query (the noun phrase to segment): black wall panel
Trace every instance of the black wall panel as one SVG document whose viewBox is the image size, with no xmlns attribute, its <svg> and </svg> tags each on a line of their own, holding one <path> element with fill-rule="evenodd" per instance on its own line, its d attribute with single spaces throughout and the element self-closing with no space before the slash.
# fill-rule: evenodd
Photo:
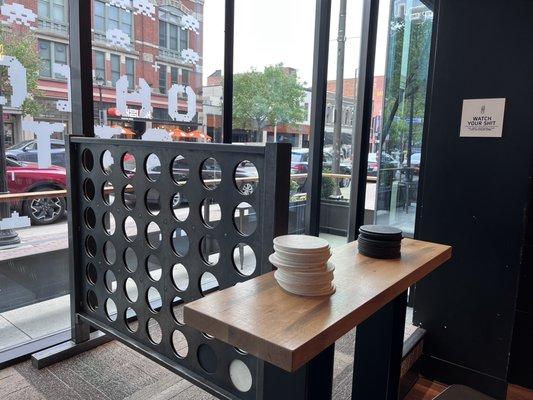
<svg viewBox="0 0 533 400">
<path fill-rule="evenodd" d="M 533 2 L 524 0 L 442 0 L 437 3 L 432 84 L 430 89 L 423 164 L 423 187 L 417 223 L 417 238 L 449 244 L 454 247 L 453 259 L 417 286 L 414 319 L 428 331 L 425 350 L 427 370 L 436 378 L 456 382 L 461 380 L 499 398 L 504 398 L 512 338 L 521 262 L 521 248 L 524 234 L 523 223 L 526 204 L 532 143 L 533 97 L 533 54 L 530 50 L 533 30 Z M 507 98 L 503 138 L 459 138 L 462 99 Z"/>
</svg>

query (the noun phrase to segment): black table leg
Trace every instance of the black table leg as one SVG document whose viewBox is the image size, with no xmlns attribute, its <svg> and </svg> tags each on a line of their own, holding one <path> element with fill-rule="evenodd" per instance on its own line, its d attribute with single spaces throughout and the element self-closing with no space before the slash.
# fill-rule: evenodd
<svg viewBox="0 0 533 400">
<path fill-rule="evenodd" d="M 326 400 L 331 399 L 332 393 L 334 350 L 334 343 L 305 365 L 292 373 L 287 372 L 267 362 L 263 362 L 263 380 L 258 388 L 258 399 L 265 400 Z"/>
<path fill-rule="evenodd" d="M 352 398 L 358 400 L 398 400 L 400 374 L 405 323 L 407 292 L 404 292 L 357 327 L 356 333 L 355 356 L 353 380 Z"/>
</svg>

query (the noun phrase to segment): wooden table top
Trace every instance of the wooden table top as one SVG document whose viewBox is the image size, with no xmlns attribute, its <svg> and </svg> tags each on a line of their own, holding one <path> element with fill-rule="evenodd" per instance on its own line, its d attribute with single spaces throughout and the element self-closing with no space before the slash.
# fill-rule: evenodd
<svg viewBox="0 0 533 400">
<path fill-rule="evenodd" d="M 357 250 L 357 242 L 350 243 L 334 250 L 332 260 L 336 267 L 334 281 L 337 289 L 333 295 L 324 297 L 303 297 L 291 294 L 279 287 L 272 272 L 236 285 L 230 288 L 210 294 L 206 297 L 184 305 L 184 319 L 186 324 L 290 372 L 295 371 L 345 334 L 446 261 L 451 258 L 451 247 L 443 245 L 409 239 L 404 239 L 402 243 L 402 258 L 398 260 L 379 260 L 360 255 Z"/>
</svg>

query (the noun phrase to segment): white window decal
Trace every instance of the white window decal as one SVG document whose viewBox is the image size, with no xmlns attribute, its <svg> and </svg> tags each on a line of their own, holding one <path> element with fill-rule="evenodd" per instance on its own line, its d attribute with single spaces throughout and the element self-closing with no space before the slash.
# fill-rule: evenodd
<svg viewBox="0 0 533 400">
<path fill-rule="evenodd" d="M 175 84 L 168 90 L 168 111 L 169 115 L 173 120 L 181 122 L 189 122 L 193 119 L 196 114 L 196 95 L 193 89 L 189 86 Z M 185 94 L 187 95 L 187 113 L 183 114 L 178 112 L 178 95 Z"/>
<path fill-rule="evenodd" d="M 72 112 L 71 101 L 71 79 L 70 68 L 68 65 L 55 63 L 53 65 L 53 73 L 56 74 L 61 75 L 67 79 L 67 100 L 57 100 L 56 107 L 58 111 L 67 112 Z"/>
<path fill-rule="evenodd" d="M 128 10 L 128 5 L 130 4 L 130 0 L 110 0 L 106 3 L 106 6 L 114 6 L 125 10 L 128 12 L 130 12 L 129 8 Z"/>
<path fill-rule="evenodd" d="M 48 168 L 52 165 L 51 160 L 51 135 L 54 133 L 58 133 L 63 132 L 65 126 L 61 123 L 37 122 L 35 121 L 22 121 L 22 130 L 35 134 L 37 141 L 37 149 L 38 167 L 42 169 L 44 168 Z"/>
<path fill-rule="evenodd" d="M 122 131 L 122 128 L 118 127 L 112 127 L 105 125 L 103 126 L 97 125 L 94 126 L 94 130 L 95 136 L 96 136 L 103 139 L 109 139 L 116 135 L 120 135 Z"/>
<path fill-rule="evenodd" d="M 183 49 L 181 52 L 181 58 L 182 56 L 184 62 L 187 63 L 193 64 L 197 64 L 199 60 L 199 56 L 194 50 L 189 48 L 190 49 Z"/>
<path fill-rule="evenodd" d="M 151 141 L 172 141 L 171 135 L 165 129 L 151 128 L 152 129 L 147 129 L 143 135 L 142 136 L 142 140 Z"/>
<path fill-rule="evenodd" d="M 12 89 L 11 102 L 10 106 L 14 108 L 21 107 L 27 96 L 27 84 L 26 69 L 15 57 L 7 56 L 0 56 L 0 65 L 8 67 L 8 79 Z M 7 100 L 4 96 L 0 96 L 0 105 L 6 105 Z"/>
<path fill-rule="evenodd" d="M 22 4 L 15 3 L 11 4 L 3 4 L 0 8 L 1 14 L 7 18 L 7 24 L 13 24 L 24 25 L 28 27 L 33 30 L 36 28 L 30 24 L 34 24 L 36 22 L 37 16 L 31 9 L 25 8 Z"/>
<path fill-rule="evenodd" d="M 17 211 L 13 211 L 10 217 L 4 218 L 0 220 L 0 230 L 15 229 L 28 227 L 31 225 L 30 218 L 26 216 L 21 217 Z"/>
<path fill-rule="evenodd" d="M 133 0 L 134 15 L 135 14 L 141 14 L 151 18 L 153 20 L 155 20 L 154 16 L 155 12 L 155 7 L 151 0 Z"/>
<path fill-rule="evenodd" d="M 144 118 L 151 118 L 153 109 L 151 105 L 151 94 L 150 87 L 144 79 L 140 78 L 139 81 L 139 89 L 132 92 L 128 92 L 128 76 L 122 76 L 116 83 L 117 108 L 122 115 L 130 115 L 126 104 L 129 102 L 138 102 L 142 104 L 141 109 L 139 112 L 139 117 Z"/>
<path fill-rule="evenodd" d="M 131 44 L 131 40 L 129 35 L 118 28 L 113 28 L 115 29 L 110 29 L 106 31 L 106 38 L 109 44 L 116 47 L 122 48 L 126 50 L 130 50 Z"/>
<path fill-rule="evenodd" d="M 183 30 L 190 30 L 194 32 L 198 35 L 199 33 L 199 21 L 192 15 L 186 15 L 181 18 L 182 23 L 181 28 Z"/>
</svg>

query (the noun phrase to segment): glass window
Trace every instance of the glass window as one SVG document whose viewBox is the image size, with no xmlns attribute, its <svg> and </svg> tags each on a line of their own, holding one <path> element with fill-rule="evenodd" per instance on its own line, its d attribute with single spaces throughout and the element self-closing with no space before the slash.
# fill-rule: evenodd
<svg viewBox="0 0 533 400">
<path fill-rule="evenodd" d="M 165 65 L 159 65 L 159 92 L 163 94 L 167 93 L 167 66 Z"/>
<path fill-rule="evenodd" d="M 385 80 L 383 110 L 383 127 L 379 122 L 377 135 L 379 139 L 378 157 L 377 162 L 379 166 L 377 196 L 375 206 L 377 223 L 392 225 L 400 228 L 408 235 L 413 234 L 417 202 L 417 197 L 420 167 L 420 156 L 422 149 L 422 137 L 428 76 L 430 48 L 433 23 L 433 13 L 421 0 L 412 0 L 411 7 L 405 8 L 405 1 L 392 0 L 392 15 L 390 15 L 387 51 L 388 61 L 385 70 Z"/>
<path fill-rule="evenodd" d="M 120 77 L 120 57 L 119 55 L 111 54 L 111 77 L 112 85 L 114 86 Z"/>
<path fill-rule="evenodd" d="M 130 58 L 126 58 L 125 62 L 126 70 L 126 75 L 128 79 L 128 85 L 129 89 L 134 89 L 135 85 L 135 63 L 134 59 Z"/>
<path fill-rule="evenodd" d="M 185 85 L 189 85 L 189 73 L 190 71 L 186 69 L 183 69 L 181 70 L 182 74 L 182 84 Z"/>
<path fill-rule="evenodd" d="M 99 0 L 94 0 L 94 29 L 104 34 L 108 29 L 119 29 L 130 36 L 130 39 L 133 40 L 133 13 L 131 9 L 125 9 L 112 5 L 111 5 Z M 129 5 L 131 8 L 131 0 Z"/>
<path fill-rule="evenodd" d="M 179 69 L 176 67 L 171 67 L 171 85 L 176 84 L 178 84 L 178 79 Z"/>
<path fill-rule="evenodd" d="M 187 29 L 182 29 L 181 24 L 181 17 L 184 13 L 182 11 L 174 7 L 167 6 L 160 8 L 159 19 L 159 46 L 174 51 L 180 51 L 183 49 L 189 48 L 188 31 Z"/>
<path fill-rule="evenodd" d="M 41 63 L 40 76 L 45 77 L 52 77 L 52 69 L 54 63 L 61 64 L 67 64 L 67 45 L 61 43 L 48 41 L 39 39 L 38 43 L 39 51 L 39 56 Z M 55 74 L 54 78 L 59 79 L 65 79 L 61 74 Z"/>
<path fill-rule="evenodd" d="M 50 19 L 57 22 L 66 22 L 67 16 L 66 4 L 66 0 L 39 0 L 38 5 L 38 12 L 39 18 L 46 19 Z"/>
<path fill-rule="evenodd" d="M 105 54 L 102 52 L 98 51 L 94 51 L 95 59 L 95 77 L 101 77 L 105 80 L 106 79 L 105 66 Z"/>
</svg>

